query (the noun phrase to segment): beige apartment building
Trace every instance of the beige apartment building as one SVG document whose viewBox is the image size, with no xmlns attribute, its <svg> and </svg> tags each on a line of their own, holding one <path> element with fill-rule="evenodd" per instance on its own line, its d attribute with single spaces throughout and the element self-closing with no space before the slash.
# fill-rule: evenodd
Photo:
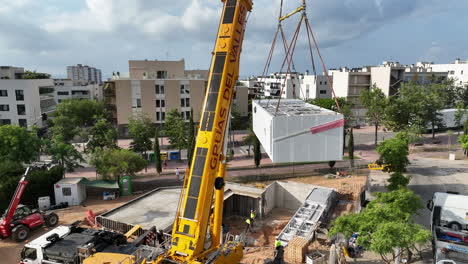
<svg viewBox="0 0 468 264">
<path fill-rule="evenodd" d="M 115 122 L 118 126 L 121 133 L 125 134 L 129 119 L 133 115 L 144 113 L 150 117 L 155 124 L 163 124 L 167 113 L 173 109 L 177 109 L 187 121 L 190 117 L 190 112 L 192 108 L 195 122 L 197 122 L 200 118 L 206 88 L 208 71 L 206 70 L 185 70 L 185 64 L 184 60 L 176 61 L 158 61 L 140 60 L 142 61 L 131 60 L 129 63 L 129 78 L 121 78 L 117 76 L 112 80 L 106 82 L 104 89 L 104 99 L 113 116 Z"/>
</svg>

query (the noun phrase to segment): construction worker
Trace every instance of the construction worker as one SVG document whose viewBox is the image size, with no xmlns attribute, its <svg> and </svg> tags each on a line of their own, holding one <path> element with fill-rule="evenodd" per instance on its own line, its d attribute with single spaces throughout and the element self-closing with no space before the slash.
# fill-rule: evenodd
<svg viewBox="0 0 468 264">
<path fill-rule="evenodd" d="M 255 215 L 255 210 L 251 210 L 250 213 L 251 226 L 253 227 L 254 221 L 256 214 Z"/>
<path fill-rule="evenodd" d="M 275 247 L 277 251 L 280 247 L 282 247 L 282 244 L 280 240 L 275 240 Z"/>
<path fill-rule="evenodd" d="M 284 262 L 284 250 L 281 241 L 277 239 L 276 241 L 275 239 L 275 251 L 273 263 L 276 264 L 283 264 Z"/>
<path fill-rule="evenodd" d="M 245 222 L 246 222 L 246 228 L 245 232 L 251 231 L 251 219 L 249 218 L 247 218 Z"/>
</svg>

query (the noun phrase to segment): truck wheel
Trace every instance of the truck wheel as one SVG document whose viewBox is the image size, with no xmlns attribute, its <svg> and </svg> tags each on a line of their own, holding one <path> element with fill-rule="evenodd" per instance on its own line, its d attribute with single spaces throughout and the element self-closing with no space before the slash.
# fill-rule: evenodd
<svg viewBox="0 0 468 264">
<path fill-rule="evenodd" d="M 53 227 L 57 225 L 59 220 L 58 215 L 54 213 L 51 213 L 46 216 L 45 217 L 45 223 L 47 227 Z"/>
<path fill-rule="evenodd" d="M 13 240 L 17 242 L 21 242 L 25 240 L 29 237 L 30 233 L 30 229 L 27 227 L 23 225 L 19 225 L 12 229 L 12 236 Z"/>
<path fill-rule="evenodd" d="M 450 222 L 448 225 L 449 228 L 455 231 L 461 231 L 462 229 L 461 223 L 460 225 L 458 222 Z"/>
</svg>

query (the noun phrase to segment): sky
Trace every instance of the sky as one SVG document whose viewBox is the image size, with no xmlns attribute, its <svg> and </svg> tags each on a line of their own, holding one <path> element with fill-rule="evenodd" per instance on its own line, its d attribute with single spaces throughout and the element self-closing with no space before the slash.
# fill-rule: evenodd
<svg viewBox="0 0 468 264">
<path fill-rule="evenodd" d="M 184 57 L 187 69 L 208 69 L 222 8 L 221 1 L 215 0 L 0 0 L 0 65 L 9 65 L 50 73 L 55 77 L 65 77 L 67 65 L 85 64 L 101 69 L 104 77 L 109 77 L 113 71 L 128 72 L 128 59 L 179 60 Z M 397 61 L 407 64 L 423 61 L 432 61 L 436 63 L 449 63 L 458 58 L 468 61 L 468 0 L 306 0 L 308 17 L 327 68 L 377 65 L 385 61 Z M 280 0 L 253 0 L 254 6 L 248 22 L 242 51 L 240 73 L 242 77 L 261 74 L 277 27 Z M 301 31 L 294 57 L 296 71 L 313 70 L 307 44 L 306 31 Z M 299 19 L 299 15 L 294 15 L 283 23 L 286 38 L 290 41 Z M 269 72 L 279 71 L 284 54 L 281 46 L 277 46 Z M 284 13 L 294 10 L 303 0 L 286 0 L 284 7 Z M 321 68 L 314 48 L 315 67 Z"/>
</svg>

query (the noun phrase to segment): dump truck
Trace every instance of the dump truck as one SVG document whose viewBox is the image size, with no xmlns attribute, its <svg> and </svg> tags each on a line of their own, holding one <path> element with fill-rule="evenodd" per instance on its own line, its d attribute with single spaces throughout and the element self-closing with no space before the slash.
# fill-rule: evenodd
<svg viewBox="0 0 468 264">
<path fill-rule="evenodd" d="M 452 193 L 435 192 L 431 200 L 428 200 L 427 207 L 431 212 L 431 220 L 432 242 L 434 258 L 434 263 L 452 263 L 457 264 L 468 263 L 468 196 Z"/>
</svg>

